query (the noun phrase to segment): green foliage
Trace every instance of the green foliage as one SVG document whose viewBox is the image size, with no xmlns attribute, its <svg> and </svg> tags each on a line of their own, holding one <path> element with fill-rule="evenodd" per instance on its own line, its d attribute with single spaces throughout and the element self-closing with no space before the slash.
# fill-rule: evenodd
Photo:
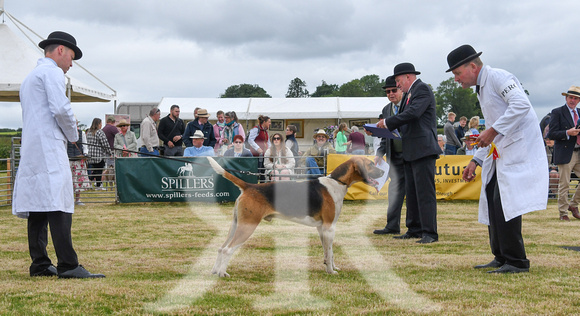
<svg viewBox="0 0 580 316">
<path fill-rule="evenodd" d="M 338 85 L 334 84 L 328 84 L 323 80 L 321 85 L 316 87 L 316 91 L 312 94 L 311 93 L 311 97 L 333 97 L 338 90 L 339 89 Z"/>
<path fill-rule="evenodd" d="M 382 84 L 378 75 L 374 74 L 364 76 L 359 79 L 355 79 L 340 86 L 339 90 L 335 95 L 342 97 L 384 97 L 385 94 L 382 88 Z"/>
<path fill-rule="evenodd" d="M 286 94 L 286 98 L 298 98 L 309 97 L 309 92 L 306 88 L 307 84 L 299 78 L 297 77 L 290 82 L 287 93 Z"/>
<path fill-rule="evenodd" d="M 451 111 L 457 114 L 456 122 L 461 116 L 466 116 L 468 120 L 474 116 L 478 116 L 482 117 L 481 109 L 478 102 L 476 93 L 470 88 L 466 89 L 462 88 L 452 77 L 440 83 L 440 84 L 434 92 L 437 106 L 437 116 L 440 124 L 444 124 L 447 120 L 446 114 Z"/>
<path fill-rule="evenodd" d="M 253 84 L 241 84 L 239 85 L 234 85 L 229 87 L 225 90 L 224 94 L 220 95 L 221 98 L 251 98 L 249 97 L 258 98 L 272 98 L 263 88 L 256 84 L 252 85 Z"/>
</svg>

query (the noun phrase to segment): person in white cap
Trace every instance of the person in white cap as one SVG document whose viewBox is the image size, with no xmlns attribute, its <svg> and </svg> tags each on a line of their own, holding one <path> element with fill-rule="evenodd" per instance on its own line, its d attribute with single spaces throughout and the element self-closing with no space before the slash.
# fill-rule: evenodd
<svg viewBox="0 0 580 316">
<path fill-rule="evenodd" d="M 66 147 L 68 141 L 74 144 L 79 140 L 76 121 L 65 91 L 65 74 L 72 66 L 72 61 L 82 58 L 82 51 L 77 47 L 75 38 L 68 33 L 57 31 L 50 34 L 47 39 L 40 42 L 38 46 L 44 50 L 45 57 L 38 60 L 37 66 L 24 80 L 20 89 L 20 97 L 23 120 L 21 158 L 14 186 L 12 210 L 16 216 L 28 219 L 28 234 L 29 250 L 32 261 L 29 271 L 31 276 L 58 276 L 62 278 L 103 278 L 103 274 L 92 274 L 79 265 L 77 255 L 72 244 L 71 232 L 72 216 L 74 212 L 74 201 L 72 175 L 69 164 Z M 49 227 L 58 262 L 57 268 L 52 264 L 46 249 L 48 242 L 48 227 Z"/>
<path fill-rule="evenodd" d="M 204 133 L 200 130 L 196 130 L 192 136 L 190 136 L 193 146 L 186 148 L 184 152 L 184 157 L 190 157 L 215 156 L 215 153 L 213 147 L 203 145 L 205 138 Z"/>
</svg>

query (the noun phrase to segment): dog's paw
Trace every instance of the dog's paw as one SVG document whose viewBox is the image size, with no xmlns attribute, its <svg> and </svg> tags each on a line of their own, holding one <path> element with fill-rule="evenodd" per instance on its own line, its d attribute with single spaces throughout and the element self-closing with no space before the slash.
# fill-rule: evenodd
<svg viewBox="0 0 580 316">
<path fill-rule="evenodd" d="M 225 272 L 220 272 L 219 275 L 219 277 L 230 277 L 230 276 L 227 272 L 223 271 Z"/>
</svg>

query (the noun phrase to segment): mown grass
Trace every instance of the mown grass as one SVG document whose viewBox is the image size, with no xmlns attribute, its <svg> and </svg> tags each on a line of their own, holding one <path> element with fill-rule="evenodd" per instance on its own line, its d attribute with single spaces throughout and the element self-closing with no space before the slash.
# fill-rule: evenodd
<svg viewBox="0 0 580 316">
<path fill-rule="evenodd" d="M 471 268 L 476 264 L 491 261 L 486 226 L 477 223 L 477 202 L 438 202 L 440 242 L 429 245 L 417 245 L 414 240 L 402 241 L 372 234 L 372 230 L 384 226 L 386 202 L 346 202 L 337 227 L 335 242 L 335 262 L 342 270 L 335 276 L 324 272 L 321 246 L 315 229 L 278 220 L 262 223 L 255 233 L 233 258 L 228 269 L 232 277 L 220 279 L 210 274 L 217 247 L 224 241 L 233 204 L 182 203 L 117 205 L 95 204 L 77 208 L 73 221 L 73 240 L 81 262 L 89 271 L 107 274 L 106 280 L 60 280 L 56 278 L 30 278 L 27 273 L 30 260 L 27 249 L 26 222 L 11 215 L 9 207 L 0 208 L 0 298 L 0 314 L 44 315 L 161 314 L 241 315 L 254 314 L 366 314 L 507 315 L 552 314 L 566 315 L 579 313 L 580 309 L 580 252 L 564 249 L 560 246 L 580 246 L 577 236 L 580 221 L 559 222 L 556 204 L 551 203 L 546 211 L 535 212 L 524 216 L 523 232 L 531 267 L 530 274 L 493 275 Z M 56 258 L 50 244 L 51 257 Z"/>
</svg>

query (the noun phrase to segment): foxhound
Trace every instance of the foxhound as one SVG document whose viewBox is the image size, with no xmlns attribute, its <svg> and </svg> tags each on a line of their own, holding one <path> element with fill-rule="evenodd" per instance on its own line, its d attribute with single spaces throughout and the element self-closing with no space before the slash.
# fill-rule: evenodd
<svg viewBox="0 0 580 316">
<path fill-rule="evenodd" d="M 229 277 L 226 269 L 233 253 L 250 237 L 262 220 L 270 221 L 274 218 L 280 218 L 317 228 L 322 243 L 326 272 L 330 274 L 336 274 L 338 269 L 334 263 L 332 246 L 335 233 L 335 227 L 343 205 L 343 200 L 349 186 L 359 181 L 369 184 L 377 183 L 374 179 L 379 178 L 383 175 L 384 171 L 376 167 L 373 161 L 361 156 L 355 156 L 340 165 L 328 176 L 306 181 L 282 181 L 258 184 L 247 183 L 226 171 L 211 157 L 207 157 L 212 167 L 216 172 L 235 184 L 242 191 L 235 203 L 232 222 L 227 239 L 218 251 L 217 259 L 211 274 L 217 274 L 221 277 Z"/>
</svg>

